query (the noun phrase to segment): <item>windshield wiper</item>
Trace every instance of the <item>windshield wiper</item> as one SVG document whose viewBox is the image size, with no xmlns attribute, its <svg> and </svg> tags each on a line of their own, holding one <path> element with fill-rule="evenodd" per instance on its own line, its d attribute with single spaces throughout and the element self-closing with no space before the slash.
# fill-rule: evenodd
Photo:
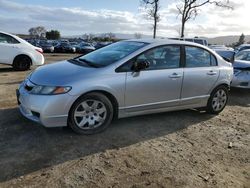
<svg viewBox="0 0 250 188">
<path fill-rule="evenodd" d="M 90 66 L 96 68 L 97 68 L 101 67 L 97 65 L 92 62 L 85 59 L 79 59 L 81 58 L 77 59 L 77 60 L 85 63 Z"/>
</svg>

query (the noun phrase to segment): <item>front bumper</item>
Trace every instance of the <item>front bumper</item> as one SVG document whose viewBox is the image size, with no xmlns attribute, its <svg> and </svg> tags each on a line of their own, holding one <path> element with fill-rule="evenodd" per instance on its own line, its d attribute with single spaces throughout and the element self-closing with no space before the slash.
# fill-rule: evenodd
<svg viewBox="0 0 250 188">
<path fill-rule="evenodd" d="M 24 88 L 24 84 L 21 84 L 17 93 L 19 108 L 22 115 L 31 120 L 38 123 L 43 125 L 46 127 L 60 127 L 67 126 L 68 113 L 73 103 L 76 99 L 77 98 L 76 96 L 72 96 L 68 94 L 54 95 L 35 95 L 31 94 Z"/>
<path fill-rule="evenodd" d="M 234 75 L 232 82 L 231 87 L 244 88 L 249 89 L 250 87 L 250 71 L 243 71 L 239 73 Z"/>
</svg>

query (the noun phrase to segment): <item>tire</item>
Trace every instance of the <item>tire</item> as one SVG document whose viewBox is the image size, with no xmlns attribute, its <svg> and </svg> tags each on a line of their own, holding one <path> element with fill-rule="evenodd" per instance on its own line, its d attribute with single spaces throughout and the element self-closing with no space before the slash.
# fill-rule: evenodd
<svg viewBox="0 0 250 188">
<path fill-rule="evenodd" d="M 76 100 L 77 101 L 73 104 L 69 113 L 68 123 L 69 127 L 71 127 L 73 131 L 79 134 L 88 135 L 99 133 L 105 130 L 110 124 L 113 118 L 114 110 L 111 101 L 104 95 L 100 93 L 90 93 L 83 96 Z"/>
<path fill-rule="evenodd" d="M 32 63 L 31 59 L 28 56 L 24 55 L 20 55 L 22 56 L 18 56 L 14 59 L 13 64 L 13 66 L 14 70 L 18 71 L 22 71 L 29 70 Z"/>
<path fill-rule="evenodd" d="M 228 89 L 227 87 L 222 85 L 223 86 L 217 86 L 219 87 L 215 88 L 211 94 L 207 104 L 206 111 L 211 114 L 220 114 L 218 113 L 222 112 L 226 105 L 228 100 Z"/>
</svg>

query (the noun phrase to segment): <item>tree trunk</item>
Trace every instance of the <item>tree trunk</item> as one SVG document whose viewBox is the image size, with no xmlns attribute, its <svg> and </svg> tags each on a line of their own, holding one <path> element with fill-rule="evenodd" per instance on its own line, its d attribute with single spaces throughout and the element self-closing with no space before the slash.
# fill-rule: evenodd
<svg viewBox="0 0 250 188">
<path fill-rule="evenodd" d="M 156 18 L 154 21 L 154 26 L 153 37 L 155 40 L 156 36 L 157 24 Z"/>
<path fill-rule="evenodd" d="M 158 12 L 158 1 L 153 2 L 155 3 L 154 14 L 154 26 L 153 37 L 155 40 L 156 36 L 157 25 L 158 19 L 158 14 L 157 16 Z"/>
<path fill-rule="evenodd" d="M 182 20 L 181 31 L 181 38 L 184 38 L 185 26 L 185 22 L 186 21 Z"/>
</svg>

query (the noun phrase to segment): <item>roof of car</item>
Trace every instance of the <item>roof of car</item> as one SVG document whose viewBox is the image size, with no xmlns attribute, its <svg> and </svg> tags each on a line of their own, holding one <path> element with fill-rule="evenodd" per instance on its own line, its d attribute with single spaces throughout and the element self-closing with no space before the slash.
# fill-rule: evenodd
<svg viewBox="0 0 250 188">
<path fill-rule="evenodd" d="M 212 50 L 217 51 L 223 51 L 234 52 L 234 50 L 226 48 L 216 48 Z"/>
<path fill-rule="evenodd" d="M 242 44 L 238 47 L 250 46 L 250 44 Z"/>
<path fill-rule="evenodd" d="M 0 33 L 8 35 L 15 37 L 17 37 L 17 36 L 10 33 L 5 32 L 1 31 L 0 32 Z"/>
<path fill-rule="evenodd" d="M 245 51 L 249 52 L 250 50 L 250 49 L 245 49 L 247 50 L 242 50 L 242 53 L 244 51 L 245 53 Z"/>
<path fill-rule="evenodd" d="M 193 45 L 197 46 L 206 47 L 204 46 L 193 42 L 185 41 L 178 40 L 168 39 L 151 39 L 147 38 L 149 39 L 131 39 L 126 41 L 142 42 L 152 44 L 180 44 Z"/>
</svg>

